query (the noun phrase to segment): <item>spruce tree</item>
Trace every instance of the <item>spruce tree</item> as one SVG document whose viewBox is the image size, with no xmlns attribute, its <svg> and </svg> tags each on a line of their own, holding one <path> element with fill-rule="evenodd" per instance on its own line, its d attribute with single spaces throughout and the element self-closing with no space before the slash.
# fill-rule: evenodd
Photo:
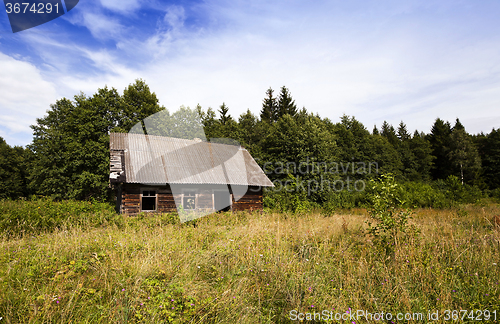
<svg viewBox="0 0 500 324">
<path fill-rule="evenodd" d="M 456 118 L 455 124 L 453 128 L 453 130 L 465 130 L 465 128 L 461 122 L 460 123 L 459 118 Z"/>
<path fill-rule="evenodd" d="M 391 125 L 386 121 L 384 121 L 381 128 L 381 135 L 387 138 L 387 139 L 391 145 L 396 148 L 398 146 L 399 142 L 398 135 L 397 137 L 396 132 L 393 126 Z"/>
<path fill-rule="evenodd" d="M 263 100 L 262 110 L 261 111 L 260 116 L 262 121 L 265 121 L 271 123 L 276 121 L 277 119 L 278 106 L 277 99 L 273 96 L 274 90 L 270 87 L 266 92 L 267 97 Z"/>
<path fill-rule="evenodd" d="M 398 127 L 397 134 L 398 139 L 403 142 L 409 140 L 411 137 L 404 122 L 402 121 L 401 121 Z"/>
<path fill-rule="evenodd" d="M 493 129 L 490 133 L 481 140 L 482 144 L 480 147 L 480 150 L 485 181 L 491 190 L 492 189 L 500 188 L 500 129 Z"/>
<path fill-rule="evenodd" d="M 445 122 L 438 117 L 432 127 L 431 132 L 428 136 L 428 139 L 431 145 L 432 150 L 432 154 L 435 158 L 434 163 L 432 170 L 432 175 L 433 179 L 446 179 L 450 175 L 454 174 L 454 168 L 450 161 L 449 156 L 450 147 L 451 141 L 451 126 L 449 122 Z"/>
<path fill-rule="evenodd" d="M 294 100 L 293 100 L 289 91 L 285 86 L 283 86 L 279 95 L 278 100 L 278 105 L 277 120 L 286 114 L 287 114 L 293 117 L 297 114 L 297 108 Z"/>
<path fill-rule="evenodd" d="M 433 162 L 435 158 L 432 154 L 432 150 L 431 145 L 423 132 L 419 133 L 416 129 L 410 141 L 410 147 L 411 151 L 415 158 L 416 163 L 415 170 L 416 173 L 412 176 L 414 179 L 418 179 L 426 181 L 430 179 L 431 174 L 431 170 L 433 166 Z"/>
<path fill-rule="evenodd" d="M 220 107 L 219 112 L 220 116 L 219 120 L 222 125 L 226 125 L 232 118 L 228 113 L 228 109 L 230 109 L 225 105 L 224 101 L 223 103 Z"/>
</svg>

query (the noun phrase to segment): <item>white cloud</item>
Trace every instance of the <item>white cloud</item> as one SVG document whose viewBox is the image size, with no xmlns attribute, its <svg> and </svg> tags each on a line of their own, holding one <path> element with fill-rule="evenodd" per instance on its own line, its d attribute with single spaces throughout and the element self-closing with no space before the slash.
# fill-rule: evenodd
<svg viewBox="0 0 500 324">
<path fill-rule="evenodd" d="M 175 5 L 171 5 L 167 10 L 167 12 L 164 17 L 164 21 L 168 23 L 172 28 L 177 29 L 183 27 L 185 18 L 185 11 L 183 7 L 181 6 Z"/>
<path fill-rule="evenodd" d="M 29 125 L 34 124 L 36 117 L 43 117 L 46 111 L 55 100 L 57 91 L 52 83 L 44 80 L 39 70 L 32 64 L 28 62 L 15 59 L 0 52 L 0 87 L 0 130 L 7 142 L 12 145 L 23 145 L 28 143 L 31 132 Z"/>
<path fill-rule="evenodd" d="M 80 24 L 86 27 L 92 34 L 95 38 L 100 40 L 105 39 L 114 39 L 119 38 L 125 27 L 120 24 L 119 20 L 105 15 L 101 13 L 83 12 L 81 17 Z"/>
<path fill-rule="evenodd" d="M 183 105 L 218 108 L 223 101 L 229 106 L 231 116 L 236 117 L 248 108 L 258 115 L 267 87 L 277 90 L 284 85 L 289 88 L 298 106 L 336 121 L 343 113 L 355 116 L 370 129 L 386 120 L 396 126 L 403 119 L 410 130 L 428 131 L 437 116 L 452 121 L 458 116 L 470 132 L 487 131 L 499 126 L 500 110 L 494 108 L 500 104 L 500 38 L 494 23 L 483 22 L 478 12 L 467 12 L 445 1 L 437 5 L 419 1 L 383 4 L 377 1 L 355 2 L 273 2 L 253 1 L 249 3 L 207 0 L 194 6 L 163 6 L 159 12 L 157 29 L 149 35 L 139 26 L 133 27 L 141 33 L 126 33 L 123 28 L 129 28 L 123 16 L 107 17 L 97 8 L 82 7 L 79 24 L 87 27 L 97 40 L 113 40 L 117 48 L 96 43 L 86 46 L 75 40 L 64 43 L 50 40 L 47 36 L 29 40 L 51 68 L 44 68 L 44 76 L 57 84 L 60 95 L 71 96 L 82 90 L 89 95 L 105 85 L 122 90 L 137 78 L 143 78 L 160 98 L 160 102 L 172 111 Z M 132 12 L 140 6 L 137 1 L 102 1 L 103 7 L 124 14 L 125 7 Z"/>
<path fill-rule="evenodd" d="M 102 6 L 110 10 L 122 13 L 123 14 L 130 14 L 134 11 L 140 8 L 140 1 L 138 0 L 100 0 Z"/>
</svg>

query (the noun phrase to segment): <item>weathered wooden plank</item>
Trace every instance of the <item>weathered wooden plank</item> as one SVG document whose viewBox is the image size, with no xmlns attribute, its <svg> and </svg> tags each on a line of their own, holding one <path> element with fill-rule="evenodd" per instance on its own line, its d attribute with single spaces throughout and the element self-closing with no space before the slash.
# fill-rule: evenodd
<svg viewBox="0 0 500 324">
<path fill-rule="evenodd" d="M 250 202 L 254 201 L 259 202 L 257 201 L 262 201 L 262 198 L 250 198 L 252 197 L 246 198 L 244 197 L 240 199 L 236 202 Z"/>
<path fill-rule="evenodd" d="M 176 207 L 176 205 L 174 204 L 171 204 L 167 205 L 159 205 L 158 208 L 171 208 L 175 209 Z"/>
<path fill-rule="evenodd" d="M 157 198 L 160 200 L 172 200 L 173 202 L 174 198 L 174 197 L 170 195 L 171 196 L 161 195 Z"/>
</svg>

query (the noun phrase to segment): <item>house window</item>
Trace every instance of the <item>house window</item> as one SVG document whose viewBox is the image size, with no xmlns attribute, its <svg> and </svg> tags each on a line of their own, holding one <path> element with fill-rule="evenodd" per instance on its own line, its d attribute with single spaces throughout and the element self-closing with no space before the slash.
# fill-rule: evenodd
<svg viewBox="0 0 500 324">
<path fill-rule="evenodd" d="M 186 210 L 192 210 L 196 209 L 196 191 L 194 190 L 190 190 L 188 191 L 184 191 L 183 196 L 183 201 L 182 205 L 185 211 Z"/>
<path fill-rule="evenodd" d="M 144 211 L 154 211 L 156 210 L 157 200 L 157 194 L 156 190 L 144 190 L 142 191 L 141 204 L 141 210 Z"/>
</svg>

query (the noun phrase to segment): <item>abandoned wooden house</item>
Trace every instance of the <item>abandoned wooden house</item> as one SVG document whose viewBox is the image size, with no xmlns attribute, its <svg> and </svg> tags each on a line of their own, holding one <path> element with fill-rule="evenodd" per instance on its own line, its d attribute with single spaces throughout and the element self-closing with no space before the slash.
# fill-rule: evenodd
<svg viewBox="0 0 500 324">
<path fill-rule="evenodd" d="M 263 206 L 263 188 L 274 186 L 245 148 L 238 146 L 212 143 L 199 140 L 189 140 L 169 137 L 126 133 L 110 133 L 110 184 L 117 189 L 117 211 L 132 215 L 142 212 L 169 212 L 177 210 L 202 210 L 208 212 L 222 210 L 261 210 Z"/>
</svg>

